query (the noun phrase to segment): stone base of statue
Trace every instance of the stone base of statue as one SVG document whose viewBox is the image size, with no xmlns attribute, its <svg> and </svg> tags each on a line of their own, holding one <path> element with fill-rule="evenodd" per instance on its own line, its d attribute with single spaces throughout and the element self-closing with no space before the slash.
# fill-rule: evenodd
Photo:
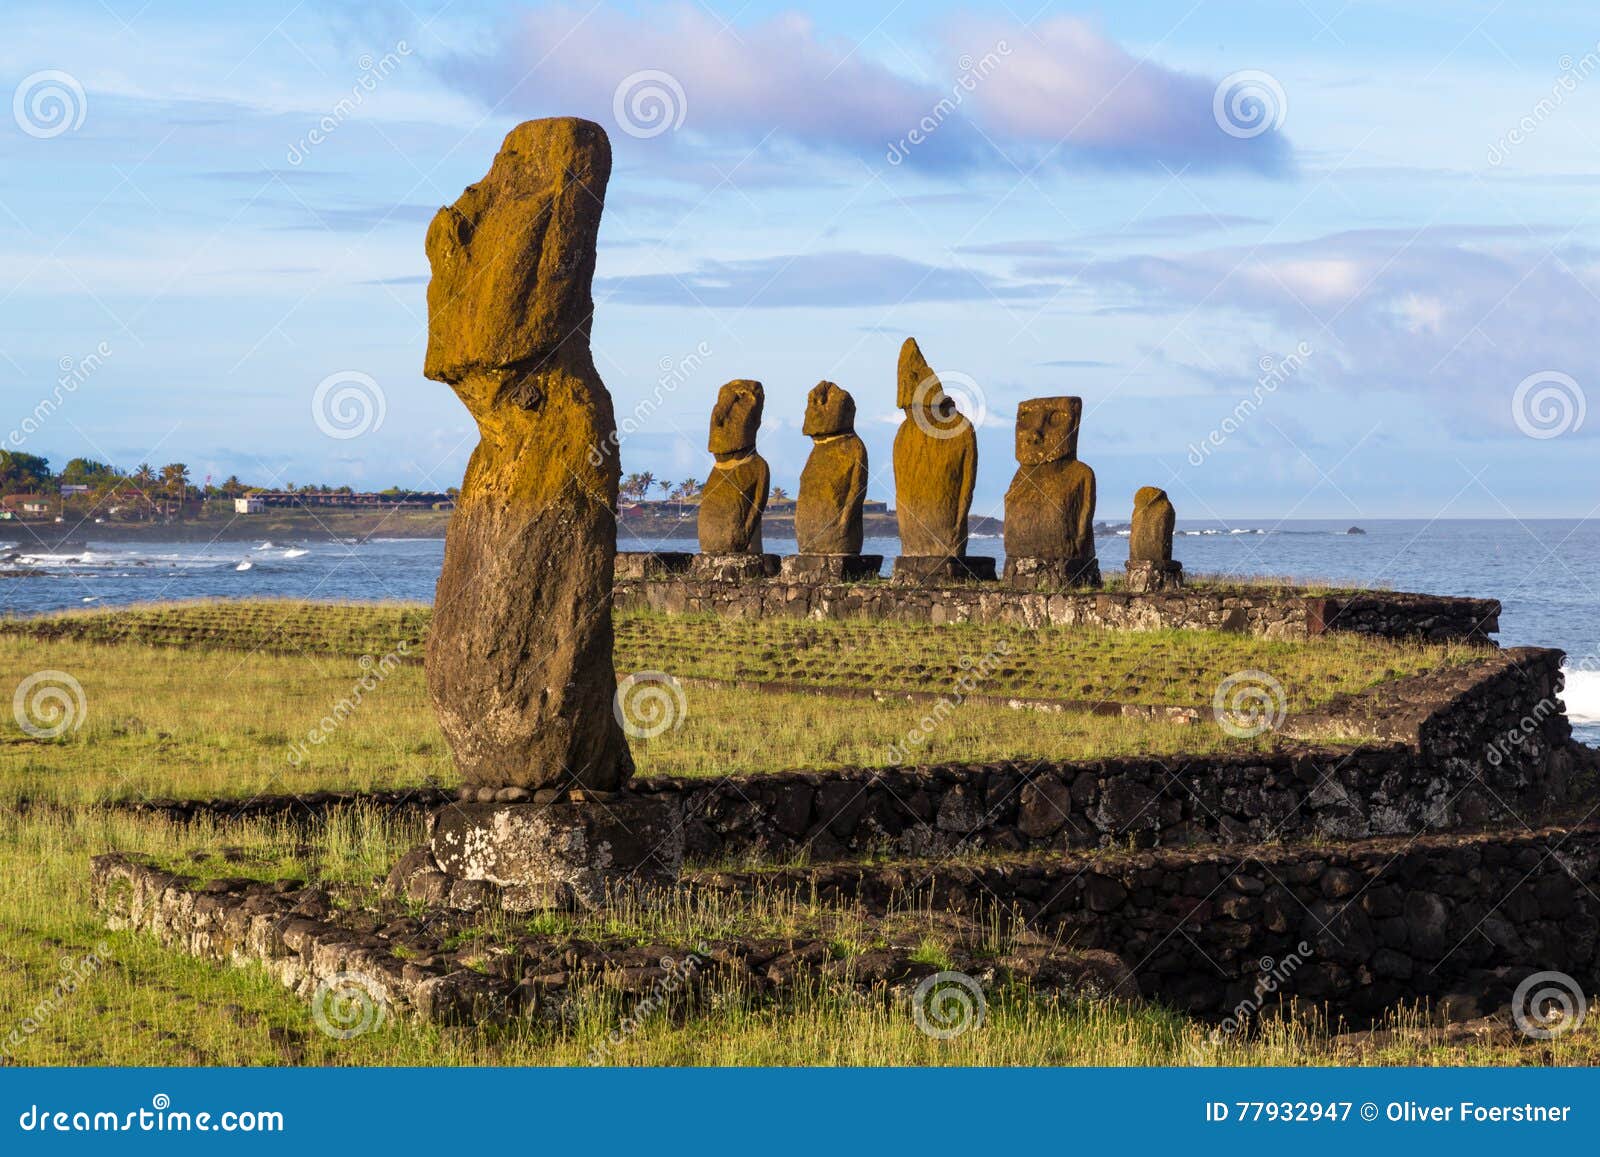
<svg viewBox="0 0 1600 1157">
<path fill-rule="evenodd" d="M 883 555 L 840 554 L 836 555 L 800 554 L 783 557 L 781 572 L 784 578 L 810 582 L 845 582 L 860 581 L 879 577 L 883 561 Z"/>
<path fill-rule="evenodd" d="M 692 552 L 619 552 L 616 557 L 615 579 L 646 579 L 685 574 L 691 569 L 695 556 Z"/>
<path fill-rule="evenodd" d="M 1004 581 L 1015 588 L 1030 589 L 1096 588 L 1102 586 L 1102 578 L 1096 556 L 1073 558 L 1008 557 L 1004 569 Z"/>
<path fill-rule="evenodd" d="M 693 556 L 692 574 L 695 578 L 714 581 L 741 581 L 770 578 L 780 574 L 780 557 L 775 554 L 756 553 L 742 554 L 711 554 L 701 553 Z"/>
<path fill-rule="evenodd" d="M 513 911 L 596 909 L 616 898 L 674 884 L 682 866 L 684 843 L 680 812 L 669 800 L 627 792 L 603 793 L 563 792 L 555 802 L 462 802 L 435 810 L 428 820 L 429 843 L 403 857 L 389 876 L 391 890 L 406 900 L 457 908 L 498 907 Z"/>
<path fill-rule="evenodd" d="M 1183 585 L 1183 568 L 1181 562 L 1139 561 L 1130 560 L 1127 565 L 1125 585 L 1127 590 L 1134 593 L 1152 593 L 1180 589 Z"/>
<path fill-rule="evenodd" d="M 892 583 L 900 585 L 934 585 L 945 582 L 980 581 L 993 581 L 996 577 L 995 558 L 983 556 L 919 556 L 901 555 L 894 560 Z"/>
</svg>

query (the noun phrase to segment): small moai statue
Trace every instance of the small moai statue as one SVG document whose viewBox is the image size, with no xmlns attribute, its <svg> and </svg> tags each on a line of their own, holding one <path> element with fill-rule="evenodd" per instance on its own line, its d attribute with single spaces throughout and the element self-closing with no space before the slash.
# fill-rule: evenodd
<svg viewBox="0 0 1600 1157">
<path fill-rule="evenodd" d="M 1082 413 L 1081 397 L 1050 397 L 1023 401 L 1017 410 L 1015 446 L 1019 467 L 1005 496 L 1004 539 L 1006 552 L 1005 579 L 1015 585 L 1033 587 L 1100 586 L 1101 580 L 1092 532 L 1097 493 L 1094 471 L 1076 457 Z"/>
<path fill-rule="evenodd" d="M 967 557 L 968 519 L 975 483 L 978 455 L 975 429 L 948 396 L 913 338 L 907 338 L 901 349 L 897 375 L 897 406 L 906 413 L 893 445 L 896 505 L 901 551 L 894 568 L 895 580 L 905 583 L 994 577 L 994 559 Z"/>
<path fill-rule="evenodd" d="M 851 395 L 832 381 L 820 381 L 809 393 L 802 432 L 813 439 L 813 447 L 801 475 L 794 522 L 799 553 L 782 560 L 784 576 L 812 580 L 851 580 L 876 576 L 882 564 L 882 555 L 867 556 L 860 554 L 864 539 L 863 513 L 868 477 L 867 449 L 854 430 L 856 407 Z"/>
<path fill-rule="evenodd" d="M 695 561 L 694 571 L 702 577 L 731 580 L 777 574 L 778 558 L 762 553 L 762 518 L 769 496 L 770 467 L 756 450 L 756 440 L 764 405 L 764 391 L 761 382 L 741 379 L 728 382 L 721 389 L 711 417 L 708 449 L 716 459 L 702 491 L 698 519 L 699 554 Z"/>
<path fill-rule="evenodd" d="M 1175 510 L 1166 492 L 1158 487 L 1145 486 L 1136 492 L 1130 533 L 1126 583 L 1128 591 L 1144 593 L 1175 589 L 1182 587 L 1182 564 L 1172 559 Z"/>
</svg>

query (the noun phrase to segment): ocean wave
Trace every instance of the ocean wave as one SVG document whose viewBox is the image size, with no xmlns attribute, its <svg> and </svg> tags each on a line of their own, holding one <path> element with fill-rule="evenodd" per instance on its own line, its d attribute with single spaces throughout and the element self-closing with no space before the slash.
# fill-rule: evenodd
<svg viewBox="0 0 1600 1157">
<path fill-rule="evenodd" d="M 1565 706 L 1568 719 L 1572 724 L 1600 724 L 1600 671 L 1578 671 L 1563 669 L 1565 688 L 1561 697 Z"/>
</svg>

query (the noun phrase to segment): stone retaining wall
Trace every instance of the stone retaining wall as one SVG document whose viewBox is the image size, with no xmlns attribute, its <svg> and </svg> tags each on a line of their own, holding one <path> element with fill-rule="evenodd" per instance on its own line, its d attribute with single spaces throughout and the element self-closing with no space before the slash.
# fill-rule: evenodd
<svg viewBox="0 0 1600 1157">
<path fill-rule="evenodd" d="M 515 1018 L 569 1024 L 582 1015 L 581 1003 L 603 990 L 625 1011 L 644 1002 L 652 1015 L 698 1001 L 703 994 L 736 988 L 745 997 L 766 998 L 828 982 L 908 999 L 913 987 L 941 968 L 915 958 L 917 937 L 905 935 L 905 924 L 874 939 L 901 943 L 840 959 L 833 940 L 810 936 L 748 936 L 641 944 L 621 932 L 603 940 L 529 931 L 489 952 L 478 941 L 481 915 L 433 909 L 424 917 L 351 889 L 339 895 L 294 881 L 202 880 L 164 871 L 137 856 L 110 854 L 93 859 L 91 893 L 109 929 L 150 933 L 165 945 L 217 963 L 259 966 L 343 1029 L 375 1027 L 384 1016 L 401 1015 L 440 1024 L 498 1024 Z M 1062 947 L 1041 936 L 1015 946 L 1000 959 L 987 951 L 987 928 L 944 918 L 940 930 L 955 933 L 949 961 L 988 989 L 1018 981 L 1043 994 L 1091 998 L 1136 994 L 1133 976 L 1113 954 Z M 867 916 L 852 923 L 861 936 L 878 922 Z M 604 1044 L 591 1061 L 606 1060 Z"/>
<path fill-rule="evenodd" d="M 876 618 L 929 623 L 961 622 L 1072 626 L 1138 630 L 1169 628 L 1225 630 L 1276 639 L 1304 639 L 1329 631 L 1348 631 L 1386 637 L 1487 642 L 1498 629 L 1498 601 L 1377 591 L 1357 596 L 1314 596 L 1285 591 L 1231 591 L 1196 589 L 1140 594 L 1121 592 L 1035 593 L 988 583 L 936 588 L 894 586 L 886 582 L 815 584 L 778 579 L 744 582 L 717 582 L 667 577 L 618 581 L 616 607 L 672 614 L 709 613 L 745 618 L 807 617 L 818 619 Z"/>
<path fill-rule="evenodd" d="M 1460 992 L 1486 1012 L 1503 1004 L 1528 974 L 1551 970 L 1567 973 L 1589 994 L 1600 988 L 1600 824 L 1579 827 L 1357 842 L 1337 847 L 1284 847 L 1067 856 L 1043 861 L 978 865 L 843 865 L 708 877 L 703 885 L 730 891 L 793 889 L 826 903 L 855 902 L 878 911 L 909 901 L 972 916 L 1000 905 L 1075 947 L 1105 949 L 1120 956 L 1135 973 L 1142 993 L 1207 1017 L 1235 1016 L 1266 976 L 1275 974 L 1276 993 L 1353 1017 L 1375 1016 L 1400 1002 L 1436 1001 Z"/>
<path fill-rule="evenodd" d="M 717 864 L 751 858 L 782 863 L 800 855 L 820 863 L 874 854 L 917 856 L 980 850 L 1011 852 L 1110 846 L 1164 847 L 1304 838 L 1348 839 L 1495 824 L 1533 824 L 1579 789 L 1578 758 L 1559 702 L 1561 651 L 1523 648 L 1489 651 L 1474 663 L 1382 685 L 1363 695 L 1339 698 L 1315 714 L 1287 719 L 1283 731 L 1309 741 L 1352 736 L 1360 745 L 1306 744 L 1263 753 L 1123 758 L 1095 761 L 1011 760 L 983 763 L 730 775 L 720 779 L 641 778 L 629 792 L 668 801 L 680 819 L 690 863 Z M 180 821 L 324 814 L 330 808 L 361 803 L 420 812 L 445 804 L 452 796 L 438 788 L 367 795 L 344 793 L 234 801 L 139 801 L 124 806 Z"/>
</svg>

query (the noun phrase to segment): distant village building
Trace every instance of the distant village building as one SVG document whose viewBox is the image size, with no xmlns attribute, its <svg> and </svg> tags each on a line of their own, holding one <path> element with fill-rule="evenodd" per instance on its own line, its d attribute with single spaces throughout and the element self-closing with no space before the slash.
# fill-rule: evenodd
<svg viewBox="0 0 1600 1157">
<path fill-rule="evenodd" d="M 0 498 L 0 508 L 12 516 L 47 515 L 51 512 L 50 500 L 48 496 L 35 494 L 11 495 Z"/>
<path fill-rule="evenodd" d="M 265 502 L 258 496 L 252 496 L 235 497 L 234 502 L 235 513 L 242 514 L 253 514 L 265 512 L 266 506 Z"/>
<path fill-rule="evenodd" d="M 60 496 L 64 499 L 70 498 L 81 495 L 86 495 L 91 491 L 91 487 L 86 484 L 62 484 L 60 487 Z"/>
</svg>

